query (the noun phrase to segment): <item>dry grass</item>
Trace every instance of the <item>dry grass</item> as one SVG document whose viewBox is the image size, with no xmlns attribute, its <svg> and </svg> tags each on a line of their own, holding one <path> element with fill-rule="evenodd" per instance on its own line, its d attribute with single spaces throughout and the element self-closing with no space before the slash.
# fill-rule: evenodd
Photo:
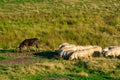
<svg viewBox="0 0 120 80">
<path fill-rule="evenodd" d="M 77 73 L 77 77 L 78 76 L 88 77 L 89 75 L 89 74 L 83 71 L 79 73 Z"/>
<path fill-rule="evenodd" d="M 0 2 L 0 39 L 0 48 L 5 49 L 16 49 L 20 43 L 22 41 L 27 38 L 39 37 L 40 41 L 40 45 L 41 49 L 46 50 L 55 50 L 57 49 L 59 44 L 66 42 L 75 44 L 80 45 L 98 45 L 103 47 L 113 45 L 120 45 L 120 39 L 119 41 L 120 35 L 120 9 L 120 1 L 118 0 L 108 0 L 110 1 L 104 0 L 68 0 L 70 1 L 64 0 L 42 0 L 18 1 L 20 2 L 13 0 L 5 0 Z M 1 71 L 0 72 L 1 77 L 5 80 L 9 79 L 10 78 L 6 75 L 12 76 L 12 80 L 24 80 L 23 75 L 29 75 L 44 74 L 44 75 L 53 73 L 59 74 L 66 75 L 70 77 L 70 79 L 79 79 L 79 75 L 80 76 L 86 77 L 90 79 L 91 76 L 95 78 L 95 76 L 104 79 L 104 75 L 109 77 L 113 79 L 119 79 L 120 77 L 119 72 L 120 74 L 120 67 L 119 69 L 120 60 L 118 59 L 103 58 L 93 58 L 92 60 L 88 61 L 89 60 L 81 61 L 72 61 L 62 60 L 55 57 L 57 55 L 48 55 L 52 53 L 50 53 L 46 55 L 35 57 L 32 53 L 28 54 L 27 53 L 25 54 L 0 54 L 0 56 L 14 56 L 14 58 L 12 59 L 0 61 L 0 63 L 5 65 L 10 68 L 3 70 L 5 69 L 4 68 L 0 66 Z M 77 77 L 78 78 L 71 78 L 72 76 Z M 15 68 L 15 64 L 19 65 Z M 84 64 L 81 63 L 83 62 Z"/>
<path fill-rule="evenodd" d="M 10 80 L 7 75 L 0 75 L 0 79 L 3 80 Z"/>
<path fill-rule="evenodd" d="M 120 62 L 119 59 L 113 59 L 99 58 L 97 59 L 96 57 L 95 59 L 87 62 L 87 68 L 91 70 L 100 71 L 107 73 L 107 72 L 111 72 L 117 69 L 118 67 L 116 66 L 118 66 Z"/>
<path fill-rule="evenodd" d="M 70 0 L 69 2 L 66 0 L 56 0 L 48 1 L 50 0 L 41 1 L 35 2 L 37 1 L 32 1 L 35 3 L 23 1 L 19 2 L 12 0 L 14 1 L 7 1 L 4 5 L 0 6 L 0 26 L 0 38 L 1 38 L 0 42 L 0 47 L 5 49 L 12 48 L 16 48 L 19 44 L 20 42 L 26 38 L 37 37 L 39 38 L 41 42 L 40 45 L 43 46 L 43 49 L 56 49 L 57 46 L 62 43 L 67 41 L 67 42 L 76 44 L 87 45 L 91 44 L 96 45 L 104 46 L 113 45 L 119 45 L 120 41 L 119 40 L 119 29 L 120 31 L 119 24 L 120 19 L 119 14 L 119 1 L 115 0 L 105 1 L 98 1 L 88 0 L 90 1 L 84 0 L 81 1 L 77 0 Z M 107 41 L 109 37 L 110 41 Z M 73 32 L 72 34 L 70 33 Z"/>
<path fill-rule="evenodd" d="M 120 60 L 118 59 L 113 59 L 101 57 L 102 58 L 92 58 L 92 60 L 76 61 L 61 60 L 57 60 L 53 58 L 54 59 L 48 59 L 40 58 L 36 59 L 32 58 L 30 59 L 29 57 L 29 61 L 26 60 L 28 59 L 23 60 L 25 59 L 21 58 L 20 61 L 23 62 L 21 66 L 21 63 L 17 64 L 16 59 L 13 65 L 6 64 L 3 65 L 10 65 L 4 69 L 6 70 L 4 71 L 1 66 L 2 72 L 8 72 L 6 73 L 14 77 L 15 79 L 15 76 L 31 75 L 42 74 L 51 74 L 53 73 L 65 75 L 73 75 L 78 77 L 82 76 L 80 77 L 89 77 L 87 78 L 94 76 L 92 75 L 97 76 L 99 74 L 100 74 L 102 78 L 103 74 L 105 77 L 106 75 L 104 74 L 109 73 L 109 77 L 113 78 L 114 79 L 119 79 L 119 77 L 120 77 L 118 73 L 120 73 L 119 64 L 120 64 Z M 20 77 L 16 77 L 16 79 L 25 79 L 21 77 Z M 2 78 L 6 78 L 8 77 L 4 74 L 5 76 Z M 8 60 L 9 62 L 9 63 L 14 61 Z M 29 62 L 29 65 L 27 64 L 26 63 L 26 62 Z M 92 73 L 90 72 L 88 71 L 92 71 Z M 1 74 L 3 75 L 3 73 L 0 73 Z M 0 62 L 2 62 L 1 60 Z M 4 64 L 4 61 L 3 62 Z M 32 62 L 34 63 L 31 63 Z M 96 73 L 98 74 L 95 74 Z"/>
</svg>

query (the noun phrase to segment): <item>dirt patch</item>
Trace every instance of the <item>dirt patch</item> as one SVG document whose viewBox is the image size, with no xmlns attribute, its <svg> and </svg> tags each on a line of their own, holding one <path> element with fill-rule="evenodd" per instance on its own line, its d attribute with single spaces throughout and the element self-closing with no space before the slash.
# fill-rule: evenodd
<svg viewBox="0 0 120 80">
<path fill-rule="evenodd" d="M 10 53 L 0 54 L 0 56 L 9 56 L 13 57 L 13 58 L 5 60 L 0 61 L 0 64 L 7 65 L 14 65 L 18 64 L 23 65 L 21 64 L 27 65 L 39 62 L 41 62 L 41 59 L 40 58 L 38 59 L 31 59 L 34 57 L 40 57 L 50 59 L 54 58 L 58 58 L 55 56 L 57 56 L 56 52 L 52 52 L 48 51 L 49 52 L 41 52 L 35 53 L 31 52 L 19 53 Z"/>
<path fill-rule="evenodd" d="M 0 56 L 11 56 L 14 58 L 0 61 L 0 64 L 7 65 L 16 65 L 18 64 L 23 65 L 21 64 L 25 65 L 34 64 L 32 63 L 40 62 L 40 59 L 35 60 L 37 59 L 32 59 L 29 57 L 34 56 L 35 56 L 34 53 L 26 52 L 28 53 L 12 53 L 0 54 Z"/>
<path fill-rule="evenodd" d="M 34 53 L 28 52 L 24 53 L 10 53 L 0 54 L 0 56 L 7 56 L 20 57 L 25 57 L 30 56 L 34 56 Z"/>
<path fill-rule="evenodd" d="M 25 65 L 30 65 L 36 63 L 41 62 L 40 58 L 39 60 L 31 59 L 27 57 L 22 57 L 24 58 L 21 57 L 19 58 L 12 58 L 14 59 L 0 61 L 0 64 L 7 65 L 18 65 L 16 64 Z"/>
</svg>

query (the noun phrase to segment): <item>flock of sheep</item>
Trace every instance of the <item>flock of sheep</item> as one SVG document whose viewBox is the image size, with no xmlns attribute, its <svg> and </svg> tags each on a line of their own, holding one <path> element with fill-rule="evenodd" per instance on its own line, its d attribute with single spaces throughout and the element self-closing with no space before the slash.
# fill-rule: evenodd
<svg viewBox="0 0 120 80">
<path fill-rule="evenodd" d="M 110 46 L 103 49 L 101 48 L 103 47 L 97 46 L 90 46 L 92 45 L 87 46 L 83 46 L 75 45 L 67 43 L 64 43 L 60 45 L 58 51 L 60 57 L 66 59 L 72 60 L 83 59 L 84 58 L 85 59 L 89 59 L 93 57 L 97 57 L 104 56 L 106 57 L 111 56 L 115 58 L 116 57 L 120 56 L 120 46 Z"/>
<path fill-rule="evenodd" d="M 81 59 L 86 58 L 84 59 L 89 59 L 93 57 L 94 57 L 98 56 L 96 57 L 104 56 L 106 57 L 111 56 L 115 58 L 115 57 L 119 57 L 120 55 L 120 46 L 110 46 L 103 49 L 101 48 L 103 47 L 98 46 L 94 45 L 96 46 L 90 46 L 92 45 L 87 46 L 83 46 L 75 45 L 67 43 L 64 43 L 60 45 L 58 50 L 59 56 L 65 59 L 73 60 L 76 59 L 74 60 L 79 59 Z M 38 50 L 39 48 L 39 39 L 37 38 L 29 38 L 31 39 L 26 39 L 20 43 L 19 47 L 18 47 L 21 52 L 25 46 L 29 48 L 31 46 L 35 45 Z"/>
</svg>

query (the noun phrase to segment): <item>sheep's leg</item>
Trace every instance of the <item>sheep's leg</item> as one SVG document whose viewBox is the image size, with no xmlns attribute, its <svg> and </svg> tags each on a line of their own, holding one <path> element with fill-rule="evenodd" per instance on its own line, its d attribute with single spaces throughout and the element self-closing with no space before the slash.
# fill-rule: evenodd
<svg viewBox="0 0 120 80">
<path fill-rule="evenodd" d="M 92 60 L 92 56 L 89 56 L 89 59 Z"/>
<path fill-rule="evenodd" d="M 86 59 L 89 60 L 89 57 L 87 55 Z"/>
</svg>

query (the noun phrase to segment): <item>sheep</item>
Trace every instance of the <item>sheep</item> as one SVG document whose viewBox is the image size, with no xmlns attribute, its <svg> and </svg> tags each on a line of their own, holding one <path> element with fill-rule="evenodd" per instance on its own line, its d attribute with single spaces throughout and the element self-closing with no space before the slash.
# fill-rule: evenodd
<svg viewBox="0 0 120 80">
<path fill-rule="evenodd" d="M 64 43 L 60 45 L 58 50 L 59 56 L 63 58 L 67 58 L 75 52 L 80 51 L 86 50 L 88 54 L 88 57 L 91 57 L 92 56 L 94 52 L 100 52 L 101 53 L 102 48 L 97 46 L 90 46 L 92 45 L 87 46 L 83 46 L 75 45 L 67 43 Z M 93 48 L 95 49 L 92 49 Z M 99 49 L 101 50 L 98 50 Z M 82 53 L 83 53 L 83 52 L 82 51 Z"/>
<path fill-rule="evenodd" d="M 96 51 L 98 55 L 98 51 L 100 55 L 102 51 L 102 48 L 99 46 L 93 46 L 95 47 L 91 48 L 80 51 L 73 52 L 73 54 L 68 58 L 71 60 L 76 59 L 87 58 L 85 59 L 92 58 L 93 55 L 96 54 Z"/>
<path fill-rule="evenodd" d="M 65 47 L 70 47 L 75 46 L 75 45 L 67 43 L 62 43 L 64 44 L 59 45 L 59 49 L 63 49 Z"/>
<path fill-rule="evenodd" d="M 64 43 L 59 46 L 58 54 L 59 52 L 59 57 L 66 59 L 72 54 L 72 52 L 76 51 L 77 49 L 77 47 L 75 45 L 66 43 Z"/>
<path fill-rule="evenodd" d="M 61 50 L 69 50 L 78 51 L 88 49 L 93 47 L 95 46 L 81 46 L 69 45 L 70 46 L 66 46 L 60 49 Z"/>
<path fill-rule="evenodd" d="M 74 45 L 67 47 L 63 47 L 62 50 L 59 50 L 60 56 L 61 57 L 63 57 L 66 52 L 72 51 L 73 52 L 86 49 L 88 48 L 92 48 L 94 46 L 84 46 L 86 47 L 82 46 L 75 46 Z"/>
<path fill-rule="evenodd" d="M 67 48 L 67 49 L 75 47 L 74 48 L 74 49 L 79 50 L 81 50 L 93 47 L 94 46 L 77 46 L 72 44 L 66 43 L 64 43 L 60 45 L 59 48 L 58 52 L 59 52 Z"/>
<path fill-rule="evenodd" d="M 78 50 L 83 50 L 88 49 L 93 47 L 95 46 L 89 46 L 91 45 L 87 46 L 77 46 L 77 50 L 80 51 Z"/>
<path fill-rule="evenodd" d="M 98 46 L 94 46 L 93 49 L 94 51 L 92 55 L 95 57 L 97 56 L 101 56 L 102 52 L 102 47 Z"/>
<path fill-rule="evenodd" d="M 70 46 L 66 46 L 58 50 L 77 50 L 77 47 L 74 45 Z"/>
<path fill-rule="evenodd" d="M 60 45 L 58 51 L 56 52 L 61 53 L 63 51 L 71 50 L 76 49 L 76 46 L 71 44 L 65 43 L 64 43 Z"/>
<path fill-rule="evenodd" d="M 105 47 L 103 50 L 103 52 L 105 52 L 111 49 L 119 47 L 120 46 L 108 46 L 110 47 Z"/>
<path fill-rule="evenodd" d="M 64 43 L 60 45 L 59 44 L 59 49 L 61 49 L 63 47 L 70 45 L 69 43 Z"/>
<path fill-rule="evenodd" d="M 63 50 L 59 51 L 60 53 L 59 52 L 61 58 L 62 57 L 69 55 L 70 52 L 72 52 L 76 51 L 76 47 L 72 47 L 68 48 L 64 48 Z M 66 54 L 66 55 L 65 56 L 65 54 Z"/>
<path fill-rule="evenodd" d="M 106 52 L 112 49 L 117 49 L 118 48 L 119 50 L 120 46 L 110 46 L 108 47 L 107 47 L 102 50 L 102 53 L 105 57 Z"/>
<path fill-rule="evenodd" d="M 86 49 L 85 49 L 88 53 L 88 57 L 91 58 L 93 57 L 91 56 L 100 56 L 102 51 L 102 48 L 99 46 L 94 46 L 94 47 Z"/>
<path fill-rule="evenodd" d="M 61 55 L 60 53 L 60 57 L 65 58 L 63 59 L 68 59 L 73 53 L 75 51 L 67 51 L 63 52 Z"/>
<path fill-rule="evenodd" d="M 105 57 L 111 56 L 115 58 L 116 57 L 120 56 L 120 48 L 114 48 L 110 50 L 105 53 Z"/>
<path fill-rule="evenodd" d="M 83 51 L 79 51 L 73 52 L 73 53 L 69 58 L 69 60 L 74 60 L 75 58 L 75 60 L 84 58 L 87 59 L 88 59 L 88 52 L 85 50 L 81 50 Z"/>
<path fill-rule="evenodd" d="M 63 48 L 58 50 L 58 53 L 61 54 L 66 51 L 75 51 L 77 49 L 76 46 L 68 46 L 70 47 L 66 46 L 68 47 L 63 47 Z"/>
</svg>

